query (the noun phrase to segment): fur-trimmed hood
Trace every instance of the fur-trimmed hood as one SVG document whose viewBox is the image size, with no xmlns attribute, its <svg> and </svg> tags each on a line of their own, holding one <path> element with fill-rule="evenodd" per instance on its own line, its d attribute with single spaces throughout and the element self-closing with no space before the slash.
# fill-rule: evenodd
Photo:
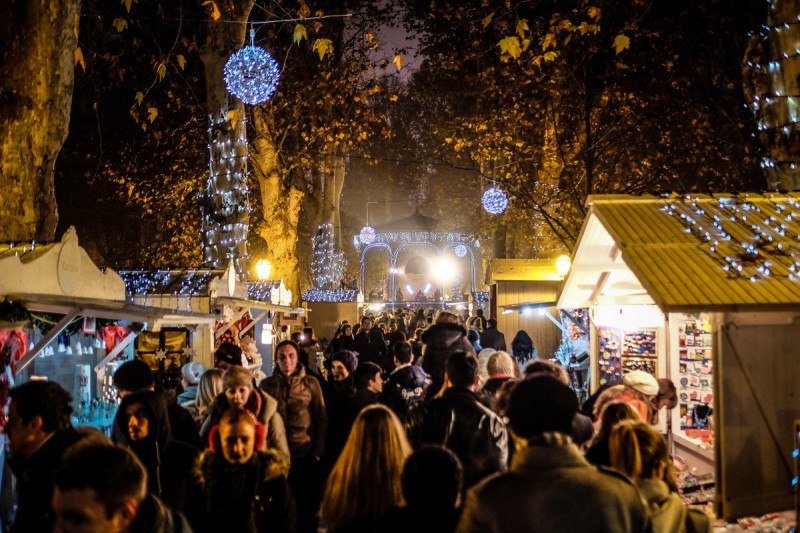
<svg viewBox="0 0 800 533">
<path fill-rule="evenodd" d="M 260 472 L 260 480 L 269 482 L 282 476 L 288 478 L 290 462 L 288 457 L 276 449 L 268 448 L 264 451 L 256 452 L 249 462 L 240 468 L 257 468 Z M 221 452 L 214 452 L 207 448 L 200 456 L 197 463 L 196 476 L 198 482 L 204 487 L 209 487 L 227 472 L 233 470 L 238 467 L 227 462 Z"/>
</svg>

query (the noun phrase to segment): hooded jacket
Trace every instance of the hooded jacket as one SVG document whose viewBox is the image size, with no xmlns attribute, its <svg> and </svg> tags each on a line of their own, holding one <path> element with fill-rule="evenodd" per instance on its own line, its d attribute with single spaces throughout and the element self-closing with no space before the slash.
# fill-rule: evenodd
<svg viewBox="0 0 800 533">
<path fill-rule="evenodd" d="M 192 529 L 186 519 L 181 513 L 169 508 L 166 504 L 152 494 L 148 494 L 140 505 L 136 517 L 129 527 L 128 533 L 192 533 Z"/>
<path fill-rule="evenodd" d="M 284 420 L 288 445 L 292 457 L 304 457 L 311 454 L 320 459 L 324 453 L 327 428 L 327 418 L 322 390 L 317 379 L 306 374 L 305 368 L 299 364 L 293 376 L 285 376 L 277 366 L 272 375 L 264 379 L 261 383 L 260 388 L 276 399 L 278 412 Z"/>
<path fill-rule="evenodd" d="M 439 391 L 444 383 L 445 366 L 448 356 L 455 352 L 463 352 L 475 354 L 471 344 L 467 338 L 467 330 L 462 326 L 457 324 L 442 323 L 434 324 L 421 333 L 421 338 L 423 345 L 421 367 L 431 378 L 431 385 L 427 391 L 427 398 L 434 397 Z"/>
<path fill-rule="evenodd" d="M 191 516 L 195 533 L 227 531 L 241 533 L 254 533 L 264 531 L 290 533 L 295 531 L 297 518 L 295 501 L 287 482 L 289 467 L 288 458 L 273 449 L 254 453 L 246 464 L 236 465 L 227 462 L 221 452 L 205 451 L 197 464 L 197 484 L 195 488 L 199 494 L 195 501 L 196 505 Z"/>
<path fill-rule="evenodd" d="M 409 364 L 400 366 L 393 371 L 384 385 L 380 401 L 394 411 L 401 419 L 405 418 L 411 408 L 423 399 L 428 388 L 431 384 L 431 380 L 420 367 Z"/>
<path fill-rule="evenodd" d="M 382 331 L 377 327 L 373 327 L 368 331 L 360 330 L 356 336 L 350 349 L 358 353 L 359 357 L 359 362 L 370 361 L 382 367 L 387 353 L 387 345 Z"/>
<path fill-rule="evenodd" d="M 288 457 L 290 455 L 284 421 L 278 411 L 278 403 L 276 399 L 254 387 L 246 407 L 267 430 L 265 443 L 266 447 L 276 449 Z M 204 443 L 207 442 L 210 429 L 218 423 L 223 413 L 230 408 L 230 403 L 224 392 L 217 396 L 209 406 L 208 414 L 201 425 L 200 436 Z"/>
<path fill-rule="evenodd" d="M 191 445 L 173 439 L 166 406 L 161 395 L 152 391 L 126 395 L 121 402 L 115 422 L 118 432 L 124 438 L 118 442 L 131 449 L 143 464 L 148 473 L 148 492 L 157 496 L 174 509 L 182 511 L 188 508 L 189 492 L 191 486 L 195 460 L 199 454 L 199 450 Z M 126 411 L 129 406 L 136 403 L 142 404 L 147 414 L 148 424 L 148 436 L 138 441 L 132 441 L 128 431 L 129 416 Z"/>
</svg>

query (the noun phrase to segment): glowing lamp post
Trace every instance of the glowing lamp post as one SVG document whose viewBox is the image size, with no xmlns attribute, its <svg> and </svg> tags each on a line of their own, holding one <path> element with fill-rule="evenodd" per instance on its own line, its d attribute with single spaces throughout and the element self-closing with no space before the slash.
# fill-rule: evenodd
<svg viewBox="0 0 800 533">
<path fill-rule="evenodd" d="M 571 265 L 571 260 L 569 256 L 565 255 L 560 255 L 556 260 L 556 269 L 559 276 L 563 278 L 569 272 Z"/>
<path fill-rule="evenodd" d="M 266 259 L 260 259 L 256 264 L 256 270 L 257 276 L 259 280 L 264 281 L 268 280 L 271 272 L 271 262 Z"/>
</svg>

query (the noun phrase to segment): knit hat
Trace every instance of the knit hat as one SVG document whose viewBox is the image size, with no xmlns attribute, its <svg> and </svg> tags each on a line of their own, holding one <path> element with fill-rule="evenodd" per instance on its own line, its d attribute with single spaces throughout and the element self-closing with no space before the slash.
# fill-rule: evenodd
<svg viewBox="0 0 800 533">
<path fill-rule="evenodd" d="M 205 371 L 205 367 L 201 363 L 195 362 L 189 362 L 182 367 L 181 372 L 182 377 L 188 384 L 193 385 L 198 385 L 200 378 Z"/>
<path fill-rule="evenodd" d="M 650 374 L 641 370 L 636 370 L 624 374 L 623 381 L 625 385 L 647 396 L 656 396 L 659 392 L 659 385 L 656 379 Z"/>
<path fill-rule="evenodd" d="M 332 355 L 332 361 L 337 361 L 343 364 L 349 373 L 353 373 L 358 365 L 358 359 L 355 353 L 349 350 L 341 350 Z"/>
<path fill-rule="evenodd" d="M 511 394 L 507 411 L 510 427 L 519 437 L 528 438 L 543 432 L 558 432 L 571 435 L 573 418 L 579 407 L 576 395 L 569 387 L 556 379 L 547 375 L 535 375 L 522 381 L 516 386 Z"/>
<path fill-rule="evenodd" d="M 254 388 L 254 376 L 249 370 L 241 366 L 234 366 L 227 368 L 223 376 L 223 390 L 234 389 L 238 387 L 243 386 Z"/>
<path fill-rule="evenodd" d="M 229 342 L 223 342 L 215 352 L 215 359 L 230 365 L 242 365 L 242 349 L 238 346 Z"/>
<path fill-rule="evenodd" d="M 139 359 L 134 359 L 121 364 L 114 374 L 113 379 L 114 386 L 120 391 L 136 392 L 143 391 L 155 385 L 152 372 L 148 364 Z"/>
</svg>

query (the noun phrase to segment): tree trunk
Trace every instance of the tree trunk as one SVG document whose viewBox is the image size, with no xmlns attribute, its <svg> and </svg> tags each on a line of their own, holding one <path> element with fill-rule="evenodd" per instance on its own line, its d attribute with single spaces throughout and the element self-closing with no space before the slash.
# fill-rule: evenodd
<svg viewBox="0 0 800 533">
<path fill-rule="evenodd" d="M 279 168 L 278 153 L 271 133 L 272 129 L 264 122 L 265 118 L 263 113 L 254 113 L 255 129 L 259 133 L 251 145 L 251 157 L 253 177 L 258 181 L 261 198 L 261 206 L 265 223 L 256 229 L 258 235 L 267 242 L 267 258 L 272 264 L 272 279 L 283 279 L 285 284 L 297 298 L 300 293 L 299 265 L 297 253 L 298 229 L 303 193 L 296 188 L 284 185 Z"/>
<path fill-rule="evenodd" d="M 54 238 L 58 217 L 54 184 L 55 161 L 68 133 L 74 77 L 74 54 L 77 44 L 76 31 L 80 0 L 13 0 L 5 3 L 0 23 L 0 34 L 4 37 L 0 59 L 0 191 L 0 239 L 9 241 L 32 240 L 48 241 Z"/>
<path fill-rule="evenodd" d="M 205 193 L 203 220 L 204 260 L 207 265 L 216 268 L 225 268 L 229 260 L 233 259 L 241 276 L 246 276 L 248 269 L 247 239 L 250 207 L 248 199 L 247 158 L 249 153 L 244 120 L 244 104 L 228 93 L 224 80 L 224 67 L 230 56 L 244 45 L 247 27 L 245 23 L 254 4 L 254 0 L 238 0 L 231 3 L 217 3 L 221 9 L 221 22 L 209 21 L 207 39 L 201 56 L 205 66 L 206 80 L 206 98 L 209 117 L 210 173 Z"/>
</svg>

